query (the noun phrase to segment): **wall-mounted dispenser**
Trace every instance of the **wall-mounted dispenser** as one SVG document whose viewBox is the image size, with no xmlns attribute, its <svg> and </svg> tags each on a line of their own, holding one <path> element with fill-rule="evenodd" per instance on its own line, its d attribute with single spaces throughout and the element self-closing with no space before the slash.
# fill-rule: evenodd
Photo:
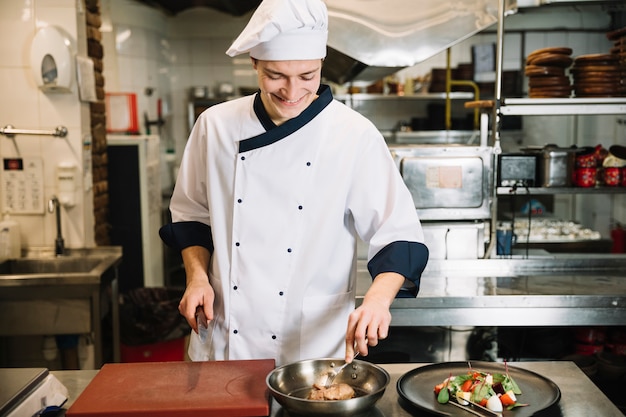
<svg viewBox="0 0 626 417">
<path fill-rule="evenodd" d="M 75 194 L 77 186 L 77 166 L 71 163 L 60 163 L 57 167 L 57 194 L 59 202 L 66 207 L 73 207 L 75 204 Z"/>
<path fill-rule="evenodd" d="M 74 66 L 74 52 L 73 43 L 69 35 L 65 33 L 62 29 L 52 26 L 47 26 L 38 30 L 33 40 L 31 47 L 31 66 L 36 83 L 44 92 L 71 92 L 72 80 L 75 75 Z"/>
</svg>

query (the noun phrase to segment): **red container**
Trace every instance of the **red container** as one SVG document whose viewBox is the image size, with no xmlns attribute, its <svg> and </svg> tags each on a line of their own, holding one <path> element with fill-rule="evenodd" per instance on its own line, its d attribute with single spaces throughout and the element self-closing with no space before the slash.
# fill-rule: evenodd
<svg viewBox="0 0 626 417">
<path fill-rule="evenodd" d="M 597 156 L 594 148 L 588 148 L 581 151 L 577 153 L 575 160 L 575 168 L 597 168 Z"/>
<path fill-rule="evenodd" d="M 121 344 L 120 349 L 121 362 L 127 363 L 136 362 L 159 362 L 184 361 L 185 337 L 176 339 L 144 345 L 132 346 Z"/>
<path fill-rule="evenodd" d="M 622 167 L 621 170 L 621 185 L 622 187 L 626 187 L 626 167 Z"/>
<path fill-rule="evenodd" d="M 581 187 L 594 187 L 596 183 L 597 169 L 595 168 L 579 168 L 574 171 L 574 182 L 576 186 Z"/>
<path fill-rule="evenodd" d="M 619 186 L 622 182 L 622 174 L 623 168 L 613 167 L 604 167 L 602 175 L 603 177 L 603 183 L 607 186 Z"/>
<path fill-rule="evenodd" d="M 601 344 L 605 342 L 606 338 L 606 331 L 604 327 L 579 327 L 575 329 L 574 334 L 576 341 L 580 342 L 584 344 Z"/>
<path fill-rule="evenodd" d="M 604 345 L 595 345 L 579 343 L 575 343 L 575 352 L 576 354 L 585 355 L 594 355 L 604 350 Z"/>
</svg>

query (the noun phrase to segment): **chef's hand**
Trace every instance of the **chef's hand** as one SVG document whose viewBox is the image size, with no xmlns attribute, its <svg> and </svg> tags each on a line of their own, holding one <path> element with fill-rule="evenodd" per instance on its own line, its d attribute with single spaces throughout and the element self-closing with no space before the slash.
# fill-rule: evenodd
<svg viewBox="0 0 626 417">
<path fill-rule="evenodd" d="M 363 356 L 368 356 L 368 346 L 376 346 L 379 340 L 387 338 L 391 319 L 390 306 L 404 282 L 404 276 L 393 272 L 388 272 L 377 275 L 364 297 L 362 304 L 349 315 L 346 337 L 346 349 L 345 358 L 346 362 L 351 362 L 357 350 Z"/>
<path fill-rule="evenodd" d="M 178 307 L 179 311 L 185 318 L 195 332 L 198 332 L 196 316 L 196 312 L 197 308 L 201 308 L 207 320 L 210 321 L 214 318 L 213 306 L 215 295 L 214 291 L 208 280 L 208 264 L 210 257 L 209 251 L 203 247 L 193 246 L 185 249 L 181 252 L 183 259 L 187 281 L 186 288 Z"/>
<path fill-rule="evenodd" d="M 178 307 L 179 311 L 185 318 L 195 332 L 198 333 L 196 314 L 196 309 L 202 309 L 207 320 L 209 323 L 213 318 L 214 314 L 213 313 L 214 291 L 208 281 L 208 277 L 203 280 L 199 279 L 193 281 L 188 284 Z"/>
</svg>

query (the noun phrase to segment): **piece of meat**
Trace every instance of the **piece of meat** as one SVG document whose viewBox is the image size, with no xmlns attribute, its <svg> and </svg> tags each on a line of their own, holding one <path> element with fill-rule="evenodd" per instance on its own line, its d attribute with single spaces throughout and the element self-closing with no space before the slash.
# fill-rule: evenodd
<svg viewBox="0 0 626 417">
<path fill-rule="evenodd" d="M 333 384 L 328 387 L 325 387 L 318 384 L 314 385 L 307 398 L 311 400 L 344 400 L 352 398 L 355 396 L 355 391 L 350 385 L 343 383 L 338 384 Z"/>
</svg>

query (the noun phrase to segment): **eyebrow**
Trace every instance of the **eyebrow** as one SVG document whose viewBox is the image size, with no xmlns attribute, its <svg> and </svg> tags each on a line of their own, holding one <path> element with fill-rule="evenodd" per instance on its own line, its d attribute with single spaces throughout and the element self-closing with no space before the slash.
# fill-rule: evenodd
<svg viewBox="0 0 626 417">
<path fill-rule="evenodd" d="M 267 73 L 277 76 L 287 76 L 287 75 L 279 71 L 277 71 L 270 69 L 266 67 L 264 70 Z M 315 68 L 315 69 L 302 73 L 296 75 L 298 76 L 303 76 L 310 75 L 314 73 L 320 69 L 319 68 Z"/>
</svg>

